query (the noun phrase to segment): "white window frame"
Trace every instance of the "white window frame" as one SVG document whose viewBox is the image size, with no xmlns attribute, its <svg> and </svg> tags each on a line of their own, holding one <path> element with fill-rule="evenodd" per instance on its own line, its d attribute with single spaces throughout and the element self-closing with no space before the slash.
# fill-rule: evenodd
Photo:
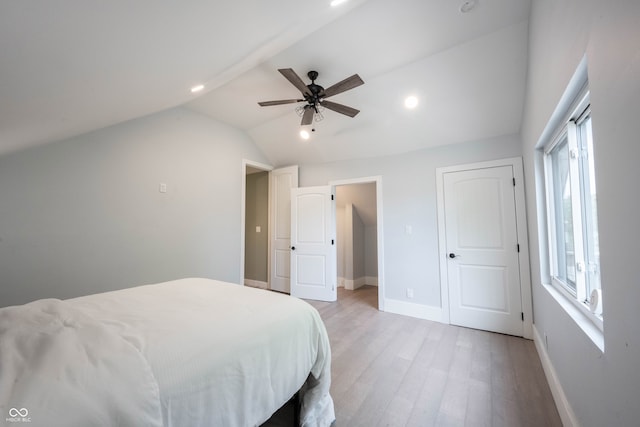
<svg viewBox="0 0 640 427">
<path fill-rule="evenodd" d="M 586 317 L 597 326 L 599 330 L 603 331 L 603 316 L 594 314 L 590 309 L 586 282 L 587 266 L 585 260 L 583 237 L 583 208 L 581 198 L 581 181 L 584 177 L 579 165 L 578 158 L 580 151 L 578 144 L 578 138 L 579 126 L 591 115 L 588 85 L 585 85 L 580 91 L 569 109 L 567 114 L 554 135 L 542 148 L 544 155 L 544 169 L 546 205 L 548 262 L 551 285 Z M 558 145 L 564 141 L 566 136 L 570 157 L 576 161 L 569 161 L 570 186 L 571 190 L 575 266 L 575 292 L 565 283 L 556 276 L 559 270 L 558 264 L 556 231 L 552 161 L 551 154 Z"/>
</svg>

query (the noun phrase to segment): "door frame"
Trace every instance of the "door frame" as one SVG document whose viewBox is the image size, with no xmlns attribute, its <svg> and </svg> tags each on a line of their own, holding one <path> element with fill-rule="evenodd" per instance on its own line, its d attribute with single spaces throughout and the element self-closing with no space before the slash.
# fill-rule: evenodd
<svg viewBox="0 0 640 427">
<path fill-rule="evenodd" d="M 440 283 L 442 318 L 443 323 L 450 324 L 449 285 L 447 265 L 446 231 L 444 205 L 444 174 L 446 173 L 505 166 L 512 166 L 516 183 L 515 188 L 515 198 L 517 237 L 520 249 L 518 255 L 522 310 L 524 316 L 523 325 L 523 337 L 533 340 L 533 319 L 532 296 L 526 212 L 523 165 L 521 156 L 503 159 L 437 168 L 436 173 L 438 224 L 438 250 L 440 261 Z"/>
<path fill-rule="evenodd" d="M 335 186 L 355 184 L 375 183 L 376 187 L 377 235 L 378 286 L 378 311 L 384 311 L 385 280 L 384 279 L 384 246 L 383 205 L 382 176 L 365 177 L 349 179 L 335 180 L 329 181 L 328 185 L 332 186 L 332 191 L 335 195 Z"/>
<path fill-rule="evenodd" d="M 241 208 L 240 243 L 240 267 L 239 284 L 244 287 L 245 275 L 245 242 L 246 212 L 246 174 L 248 166 L 257 169 L 269 172 L 273 170 L 272 166 L 253 161 L 252 160 L 242 159 L 241 168 Z M 270 280 L 271 238 L 271 227 L 268 227 L 267 272 L 267 286 L 270 290 Z M 269 209 L 268 216 L 268 220 L 270 223 L 271 215 L 271 209 Z M 267 196 L 271 201 L 271 193 Z"/>
</svg>

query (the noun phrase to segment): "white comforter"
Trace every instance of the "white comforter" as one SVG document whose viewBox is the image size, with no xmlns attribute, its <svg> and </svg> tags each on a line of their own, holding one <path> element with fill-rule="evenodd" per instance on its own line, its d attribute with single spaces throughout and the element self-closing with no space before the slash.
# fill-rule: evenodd
<svg viewBox="0 0 640 427">
<path fill-rule="evenodd" d="M 22 306 L 0 309 L 0 422 L 12 423 L 9 411 L 20 417 L 26 408 L 31 425 L 64 426 L 107 425 L 132 426 L 255 426 L 265 421 L 303 385 L 301 424 L 305 426 L 329 426 L 335 418 L 330 394 L 330 348 L 325 328 L 316 310 L 301 300 L 273 293 L 205 279 L 185 279 L 62 301 L 44 300 Z"/>
</svg>

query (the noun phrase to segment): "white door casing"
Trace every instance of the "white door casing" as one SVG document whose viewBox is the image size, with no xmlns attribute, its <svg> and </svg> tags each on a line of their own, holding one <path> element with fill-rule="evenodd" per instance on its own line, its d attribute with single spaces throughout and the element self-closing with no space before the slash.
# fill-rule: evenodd
<svg viewBox="0 0 640 427">
<path fill-rule="evenodd" d="M 291 236 L 291 189 L 298 187 L 298 165 L 272 170 L 270 176 L 270 240 L 271 253 L 270 268 L 270 284 L 271 290 L 286 293 L 290 293 L 290 258 Z"/>
<path fill-rule="evenodd" d="M 336 284 L 337 279 L 336 264 L 335 223 L 334 218 L 335 212 L 334 199 L 330 186 L 296 188 L 291 190 L 291 295 L 300 298 L 325 301 L 336 301 L 337 297 Z"/>
<path fill-rule="evenodd" d="M 522 163 L 520 157 L 487 162 L 437 169 L 439 223 L 441 267 L 441 290 L 443 322 L 532 338 L 532 311 L 524 200 Z"/>
</svg>

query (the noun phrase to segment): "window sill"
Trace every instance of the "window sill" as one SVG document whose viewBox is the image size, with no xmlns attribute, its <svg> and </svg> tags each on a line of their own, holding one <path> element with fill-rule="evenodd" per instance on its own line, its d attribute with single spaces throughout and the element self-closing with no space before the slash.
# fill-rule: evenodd
<svg viewBox="0 0 640 427">
<path fill-rule="evenodd" d="M 543 288 L 549 293 L 564 310 L 575 322 L 580 329 L 584 332 L 599 349 L 604 354 L 604 340 L 603 331 L 587 316 L 580 310 L 564 295 L 551 284 L 543 284 Z"/>
</svg>

